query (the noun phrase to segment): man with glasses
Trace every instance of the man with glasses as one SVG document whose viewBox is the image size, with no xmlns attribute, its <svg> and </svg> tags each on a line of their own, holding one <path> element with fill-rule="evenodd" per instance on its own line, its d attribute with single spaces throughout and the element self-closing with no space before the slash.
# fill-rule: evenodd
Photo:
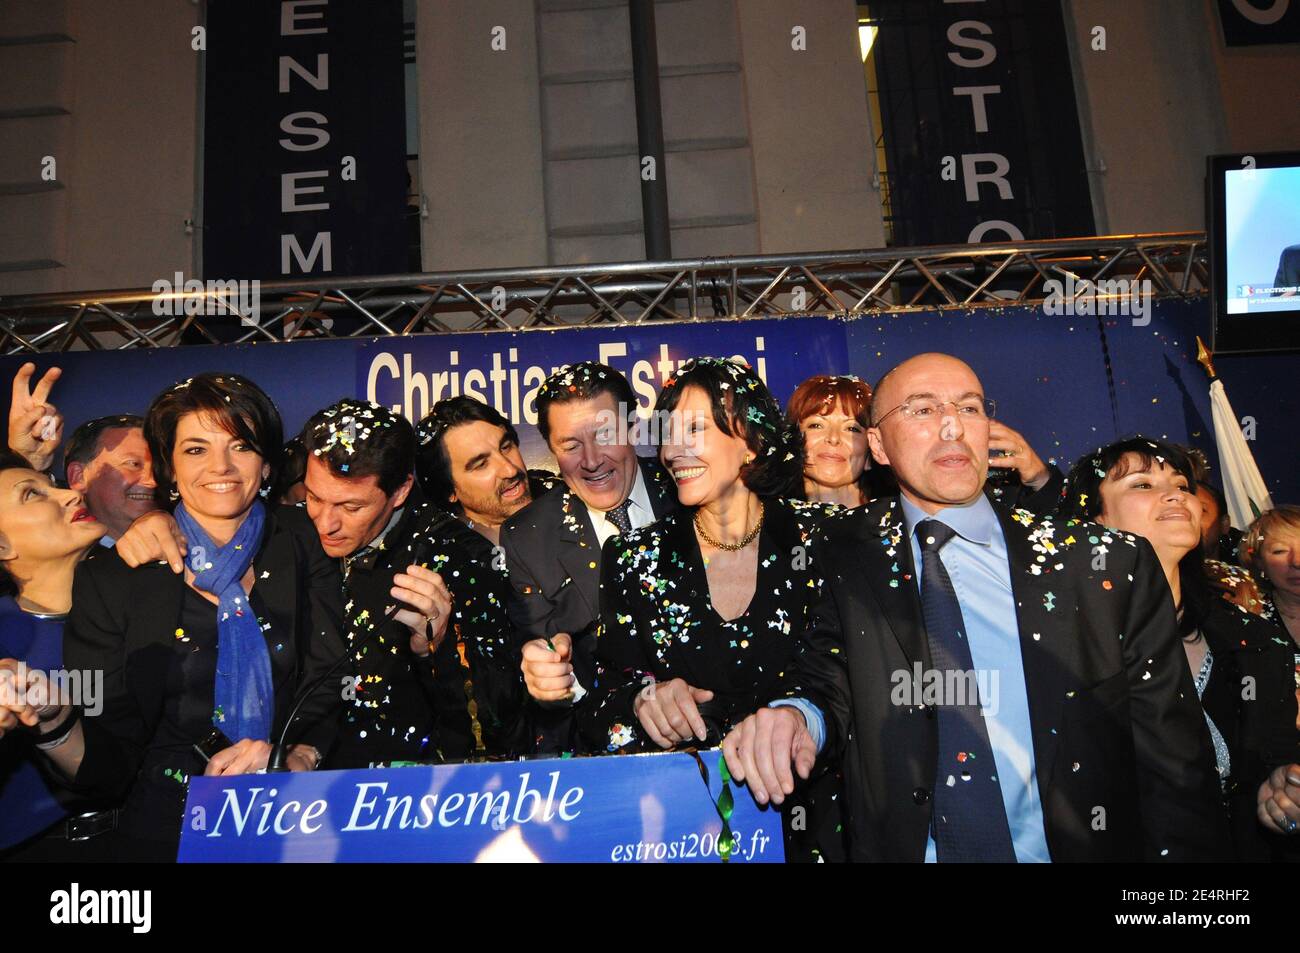
<svg viewBox="0 0 1300 953">
<path fill-rule="evenodd" d="M 1178 636 L 1174 611 L 1159 563 L 1146 540 L 1088 523 L 1064 523 L 994 507 L 984 494 L 993 406 L 972 369 L 952 356 L 923 353 L 889 371 L 874 390 L 868 441 L 875 461 L 893 468 L 901 492 L 827 520 L 814 537 L 808 556 L 822 565 L 824 579 L 789 693 L 748 718 L 723 741 L 729 767 L 761 803 L 782 801 L 820 758 L 843 759 L 853 860 L 933 862 L 1189 861 L 1221 859 L 1228 851 L 1211 744 Z"/>
</svg>

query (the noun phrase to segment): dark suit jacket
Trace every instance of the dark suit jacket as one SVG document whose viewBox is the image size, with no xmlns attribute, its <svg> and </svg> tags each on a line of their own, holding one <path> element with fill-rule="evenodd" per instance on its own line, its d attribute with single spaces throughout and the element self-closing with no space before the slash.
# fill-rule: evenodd
<svg viewBox="0 0 1300 953">
<path fill-rule="evenodd" d="M 540 496 L 505 523 L 500 536 L 509 575 L 508 611 L 516 632 L 524 641 L 549 637 L 562 632 L 572 635 L 574 642 L 573 664 L 580 684 L 590 687 L 593 681 L 595 632 L 599 618 L 600 547 L 584 503 L 565 485 Z M 678 507 L 672 478 L 655 459 L 639 458 L 639 464 L 656 520 Z M 547 737 L 539 743 L 543 751 L 566 750 L 573 740 L 572 719 L 557 709 L 542 709 L 534 704 L 530 707 L 540 735 Z"/>
<path fill-rule="evenodd" d="M 1266 831 L 1258 822 L 1256 811 L 1258 789 L 1275 767 L 1300 762 L 1300 733 L 1296 728 L 1297 702 L 1294 684 L 1293 647 L 1278 637 L 1276 627 L 1225 599 L 1213 598 L 1199 627 L 1214 657 L 1210 677 L 1201 696 L 1201 705 L 1222 735 L 1229 750 L 1230 773 L 1223 793 L 1238 861 L 1269 862 L 1278 848 L 1286 846 L 1284 838 Z"/>
<path fill-rule="evenodd" d="M 64 661 L 68 668 L 104 671 L 103 713 L 83 719 L 86 750 L 74 783 L 108 797 L 126 797 L 120 826 L 128 837 L 172 843 L 179 836 L 186 775 L 201 774 L 205 765 L 188 746 L 203 740 L 211 729 L 212 700 L 179 697 L 173 686 L 179 653 L 191 651 L 176 635 L 186 584 L 162 562 L 129 569 L 114 550 L 101 553 L 78 566 L 73 589 L 73 607 L 65 628 Z M 254 596 L 261 601 L 272 623 L 270 653 L 275 694 L 274 735 L 282 730 L 297 691 L 325 673 L 342 656 L 340 580 L 335 562 L 327 557 L 305 512 L 292 507 L 268 507 L 263 539 L 254 563 Z M 288 742 L 306 741 L 325 752 L 335 733 L 340 692 L 319 691 L 302 709 Z"/>
<path fill-rule="evenodd" d="M 1047 845 L 1054 861 L 1204 860 L 1222 858 L 1229 851 L 1208 733 L 1179 641 L 1169 589 L 1154 553 L 1146 541 L 1091 524 L 1040 520 L 1027 511 L 996 510 L 1007 542 Z M 825 577 L 789 696 L 810 698 L 826 715 L 828 753 L 844 755 L 851 857 L 864 861 L 923 861 L 936 774 L 937 722 L 932 707 L 891 704 L 894 674 L 932 665 L 901 507 L 895 496 L 827 519 L 814 535 L 811 550 Z M 1110 545 L 1099 570 L 1092 537 Z"/>
<path fill-rule="evenodd" d="M 518 655 L 505 607 L 505 567 L 496 568 L 491 543 L 451 514 L 419 500 L 410 502 L 379 548 L 351 561 L 344 586 L 347 614 L 344 639 L 353 657 L 346 670 L 357 679 L 355 696 L 345 706 L 338 743 L 326 761 L 329 768 L 358 768 L 374 762 L 405 760 L 456 761 L 473 756 L 478 744 L 469 710 L 469 681 L 484 747 L 489 754 L 520 754 L 529 740 L 521 715 L 524 698 Z M 372 629 L 395 603 L 390 593 L 395 575 L 404 572 L 422 545 L 425 565 L 442 576 L 452 596 L 452 625 L 436 650 L 421 660 L 410 654 L 410 632 L 400 621 L 390 620 L 379 633 Z M 365 644 L 359 659 L 354 648 Z"/>
</svg>

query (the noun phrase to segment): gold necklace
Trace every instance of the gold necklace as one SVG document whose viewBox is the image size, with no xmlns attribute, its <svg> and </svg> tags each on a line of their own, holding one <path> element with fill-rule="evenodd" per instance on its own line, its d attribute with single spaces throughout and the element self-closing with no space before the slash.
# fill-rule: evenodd
<svg viewBox="0 0 1300 953">
<path fill-rule="evenodd" d="M 738 543 L 730 544 L 716 540 L 707 533 L 700 524 L 698 511 L 695 515 L 694 520 L 695 529 L 704 542 L 717 549 L 730 552 L 736 552 L 746 547 L 757 537 L 762 527 L 764 516 L 764 504 L 760 499 L 759 504 L 760 508 L 756 524 Z"/>
</svg>

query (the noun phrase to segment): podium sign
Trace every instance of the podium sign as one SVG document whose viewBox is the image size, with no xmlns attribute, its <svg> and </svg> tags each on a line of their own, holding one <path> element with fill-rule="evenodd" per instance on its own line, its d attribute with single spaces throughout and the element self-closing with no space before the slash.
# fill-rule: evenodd
<svg viewBox="0 0 1300 953">
<path fill-rule="evenodd" d="M 360 770 L 190 778 L 179 862 L 720 862 L 718 845 L 723 825 L 717 802 L 722 793 L 718 750 L 699 754 L 708 774 L 707 786 L 694 755 L 673 753 Z M 784 858 L 780 814 L 757 806 L 745 788 L 731 785 L 735 810 L 729 821 L 732 838 L 731 862 L 781 862 Z"/>
</svg>

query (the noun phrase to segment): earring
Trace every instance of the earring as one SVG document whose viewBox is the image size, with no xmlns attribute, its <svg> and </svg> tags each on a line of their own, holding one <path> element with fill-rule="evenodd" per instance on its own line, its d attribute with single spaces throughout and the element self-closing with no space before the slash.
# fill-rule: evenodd
<svg viewBox="0 0 1300 953">
<path fill-rule="evenodd" d="M 175 502 L 180 500 L 180 495 L 177 489 L 173 487 L 168 494 L 170 501 Z"/>
</svg>

